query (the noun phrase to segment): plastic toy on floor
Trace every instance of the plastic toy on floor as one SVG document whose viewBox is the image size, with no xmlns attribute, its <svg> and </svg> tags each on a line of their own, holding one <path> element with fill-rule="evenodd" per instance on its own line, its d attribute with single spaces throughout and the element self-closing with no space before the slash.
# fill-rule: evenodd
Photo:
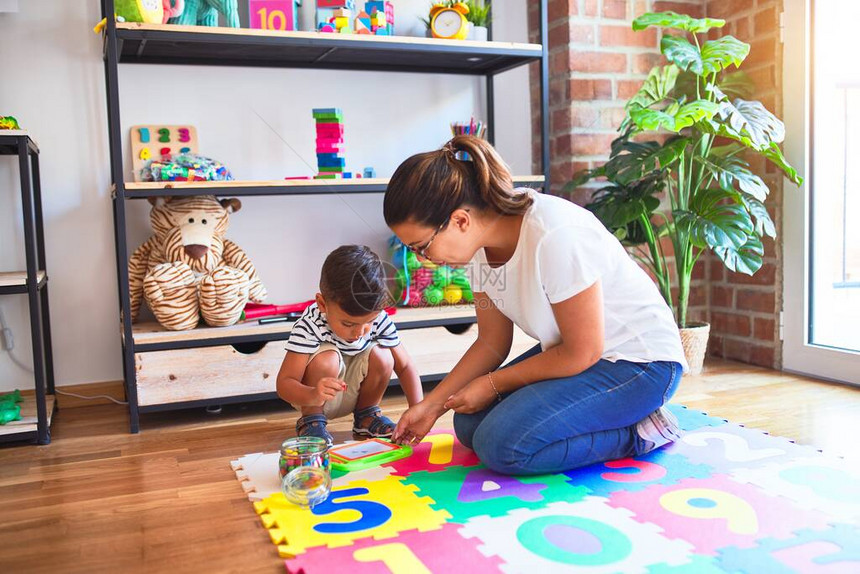
<svg viewBox="0 0 860 574">
<path fill-rule="evenodd" d="M 375 438 L 353 443 L 348 443 L 330 448 L 329 453 L 333 469 L 348 472 L 363 470 L 411 456 L 412 448 L 407 445 L 396 445 L 386 440 Z"/>
</svg>

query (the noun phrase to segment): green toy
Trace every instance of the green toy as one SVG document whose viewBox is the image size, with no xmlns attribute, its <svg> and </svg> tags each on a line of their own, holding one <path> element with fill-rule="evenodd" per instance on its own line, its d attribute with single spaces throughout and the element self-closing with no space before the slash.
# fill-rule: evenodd
<svg viewBox="0 0 860 574">
<path fill-rule="evenodd" d="M 4 425 L 10 422 L 22 419 L 21 418 L 21 411 L 20 406 L 12 404 L 13 405 L 4 405 L 0 406 L 0 425 Z"/>
<path fill-rule="evenodd" d="M 331 448 L 328 452 L 332 470 L 351 472 L 367 469 L 410 456 L 413 449 L 407 445 L 396 445 L 386 440 L 376 438 L 354 443 L 349 443 Z"/>
<path fill-rule="evenodd" d="M 8 394 L 0 395 L 0 425 L 4 425 L 9 422 L 21 419 L 21 407 L 17 404 L 23 400 L 20 391 L 16 389 L 16 390 Z"/>
<path fill-rule="evenodd" d="M 422 263 L 418 259 L 417 255 L 411 251 L 407 253 L 406 265 L 409 271 L 412 272 L 422 267 Z"/>
<path fill-rule="evenodd" d="M 450 283 L 457 286 L 464 290 L 470 290 L 470 284 L 467 277 L 464 272 L 455 271 L 452 276 Z"/>
<path fill-rule="evenodd" d="M 12 116 L 0 116 L 0 129 L 17 130 L 21 129 L 16 119 Z"/>
<path fill-rule="evenodd" d="M 119 17 L 128 22 L 136 22 L 161 24 L 163 20 L 163 5 L 161 0 L 115 0 L 115 14 Z"/>
<path fill-rule="evenodd" d="M 433 277 L 433 282 L 437 287 L 443 288 L 448 285 L 451 281 L 452 275 L 452 271 L 450 267 L 444 266 L 439 266 L 434 270 Z"/>
<path fill-rule="evenodd" d="M 424 299 L 428 305 L 435 306 L 440 304 L 444 299 L 444 290 L 436 285 L 431 285 L 424 290 L 423 295 Z"/>
<path fill-rule="evenodd" d="M 237 0 L 186 0 L 182 14 L 169 20 L 170 24 L 197 26 L 206 26 L 215 27 L 219 26 L 218 13 L 224 14 L 227 27 L 240 28 L 240 23 L 237 5 Z"/>
<path fill-rule="evenodd" d="M 19 389 L 7 394 L 0 395 L 0 406 L 9 405 L 9 404 L 13 405 L 22 402 L 23 399 Z"/>
</svg>

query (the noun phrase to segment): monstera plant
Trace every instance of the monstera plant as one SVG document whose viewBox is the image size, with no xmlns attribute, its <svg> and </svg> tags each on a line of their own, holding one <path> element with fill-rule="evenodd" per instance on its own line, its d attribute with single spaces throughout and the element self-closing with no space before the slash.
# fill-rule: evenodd
<svg viewBox="0 0 860 574">
<path fill-rule="evenodd" d="M 668 63 L 653 68 L 640 89 L 626 104 L 626 113 L 605 165 L 576 174 L 567 187 L 573 189 L 596 177 L 606 178 L 608 184 L 597 191 L 588 206 L 611 231 L 632 249 L 633 255 L 652 272 L 663 296 L 673 310 L 679 327 L 686 328 L 691 276 L 695 263 L 710 250 L 731 270 L 752 275 L 761 267 L 763 254 L 762 236 L 776 237 L 776 228 L 764 204 L 770 190 L 763 180 L 751 171 L 747 158 L 756 153 L 775 165 L 798 186 L 802 180 L 786 160 L 778 146 L 784 137 L 784 124 L 758 101 L 750 101 L 751 83 L 739 68 L 749 52 L 749 45 L 729 35 L 705 41 L 703 34 L 726 23 L 718 19 L 697 19 L 671 12 L 644 14 L 632 22 L 634 31 L 654 26 L 665 29 L 660 49 Z M 673 299 L 668 250 L 664 250 L 665 241 L 671 243 L 677 282 L 677 297 Z"/>
</svg>

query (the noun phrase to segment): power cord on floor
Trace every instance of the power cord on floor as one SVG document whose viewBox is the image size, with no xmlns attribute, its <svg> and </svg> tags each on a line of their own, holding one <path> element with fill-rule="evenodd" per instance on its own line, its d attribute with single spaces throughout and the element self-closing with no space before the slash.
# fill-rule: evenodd
<svg viewBox="0 0 860 574">
<path fill-rule="evenodd" d="M 107 395 L 100 395 L 86 396 L 60 390 L 55 388 L 55 393 L 72 397 L 85 400 L 106 399 L 114 403 L 121 405 L 128 405 L 128 402 L 119 400 Z"/>
</svg>

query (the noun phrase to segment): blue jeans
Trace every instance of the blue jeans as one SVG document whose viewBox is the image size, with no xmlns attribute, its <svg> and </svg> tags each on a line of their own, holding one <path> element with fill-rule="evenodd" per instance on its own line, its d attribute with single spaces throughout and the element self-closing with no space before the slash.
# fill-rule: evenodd
<svg viewBox="0 0 860 574">
<path fill-rule="evenodd" d="M 556 473 L 591 464 L 643 454 L 653 448 L 653 443 L 639 438 L 635 425 L 669 400 L 680 383 L 682 368 L 679 363 L 663 361 L 644 363 L 601 360 L 587 370 L 574 376 L 533 383 L 503 396 L 502 400 L 475 414 L 454 414 L 454 428 L 460 442 L 473 449 L 484 464 L 496 472 L 513 475 Z M 511 365 L 541 352 L 539 345 L 515 359 Z"/>
</svg>

